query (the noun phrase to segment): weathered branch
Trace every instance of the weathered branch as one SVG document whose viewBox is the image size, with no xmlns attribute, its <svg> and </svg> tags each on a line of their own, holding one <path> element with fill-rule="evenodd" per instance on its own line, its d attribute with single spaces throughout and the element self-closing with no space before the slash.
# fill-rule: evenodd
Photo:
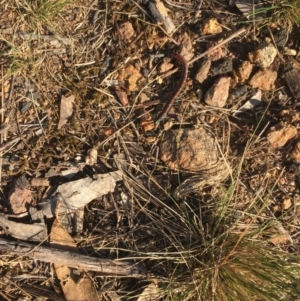
<svg viewBox="0 0 300 301">
<path fill-rule="evenodd" d="M 112 275 L 119 275 L 138 278 L 146 277 L 147 272 L 144 266 L 140 264 L 136 264 L 132 262 L 120 260 L 114 260 L 97 258 L 84 255 L 54 248 L 34 245 L 26 242 L 16 241 L 11 241 L 6 239 L 0 238 L 0 251 L 4 251 L 23 256 L 28 256 L 41 261 L 60 264 L 73 268 L 80 269 L 87 271 L 94 271 Z"/>
</svg>

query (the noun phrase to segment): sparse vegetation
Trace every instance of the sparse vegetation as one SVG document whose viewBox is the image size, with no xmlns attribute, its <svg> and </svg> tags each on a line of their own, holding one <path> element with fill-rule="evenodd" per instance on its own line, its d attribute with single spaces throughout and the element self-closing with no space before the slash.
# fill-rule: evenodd
<svg viewBox="0 0 300 301">
<path fill-rule="evenodd" d="M 174 110 L 170 115 L 175 121 L 174 130 L 201 127 L 209 129 L 216 138 L 221 156 L 230 170 L 235 170 L 226 179 L 218 182 L 215 174 L 203 181 L 203 171 L 170 169 L 159 157 L 159 139 L 165 139 L 163 127 L 158 125 L 148 130 L 142 118 L 155 113 L 154 105 L 144 106 L 140 98 L 144 94 L 155 102 L 175 87 L 174 83 L 157 71 L 162 64 L 161 53 L 168 55 L 176 46 L 159 28 L 150 17 L 149 7 L 137 1 L 22 0 L 1 1 L 3 18 L 0 33 L 1 88 L 2 106 L 1 128 L 8 126 L 13 129 L 1 138 L 1 143 L 19 137 L 19 142 L 2 151 L 2 190 L 1 213 L 8 211 L 7 200 L 10 185 L 18 175 L 24 174 L 30 178 L 52 176 L 60 181 L 62 177 L 61 170 L 80 166 L 75 177 L 81 178 L 118 169 L 122 171 L 124 180 L 114 192 L 88 205 L 85 214 L 84 230 L 77 242 L 88 254 L 105 258 L 127 258 L 144 263 L 150 273 L 146 279 L 120 278 L 95 274 L 93 280 L 103 300 L 115 300 L 109 294 L 113 291 L 122 300 L 136 300 L 149 283 L 157 283 L 159 300 L 182 301 L 256 301 L 300 300 L 300 259 L 297 248 L 299 237 L 298 205 L 299 163 L 291 153 L 297 143 L 297 137 L 279 149 L 273 149 L 266 138 L 268 129 L 279 123 L 299 128 L 299 121 L 291 111 L 297 111 L 297 103 L 277 93 L 282 87 L 270 92 L 263 91 L 262 111 L 255 111 L 254 106 L 245 116 L 236 114 L 239 107 L 254 95 L 250 93 L 235 98 L 224 108 L 208 106 L 194 95 L 206 92 L 214 83 L 212 78 L 200 84 L 194 78 L 199 61 L 190 67 L 189 80 L 184 96 L 175 100 Z M 22 288 L 26 283 L 51 288 L 59 286 L 49 267 L 33 260 L 17 258 L 9 254 L 3 254 L 0 273 L 7 281 L 0 284 L 0 294 L 4 299 L 27 296 L 29 301 L 35 298 Z M 194 40 L 184 46 L 195 48 L 186 52 L 202 53 L 208 40 L 214 46 L 224 32 L 201 37 L 198 32 L 203 20 L 219 14 L 223 16 L 225 2 L 219 7 L 217 1 L 203 1 L 203 11 L 201 16 L 194 2 L 168 5 L 177 26 L 172 39 L 182 41 L 190 34 Z M 252 11 L 250 15 L 265 13 L 266 17 L 252 26 L 289 20 L 299 32 L 300 22 L 300 0 L 264 1 L 263 6 Z M 141 76 L 132 90 L 122 84 L 120 89 L 129 99 L 129 105 L 121 106 L 115 86 L 128 76 L 122 68 L 129 64 Z M 220 59 L 233 58 L 234 66 L 247 59 L 248 49 L 254 42 L 248 36 L 244 47 L 242 38 Z M 61 95 L 74 94 L 73 111 L 61 128 L 57 129 Z M 230 13 L 220 21 L 223 29 L 246 21 L 244 17 Z M 130 21 L 136 31 L 131 40 L 122 39 L 119 26 Z M 83 168 L 87 151 L 92 148 L 98 149 L 97 164 L 88 165 Z M 174 191 L 188 179 L 199 176 L 198 180 L 183 189 L 183 194 L 175 198 Z M 39 187 L 32 187 L 36 204 L 44 197 L 44 191 Z M 15 276 L 31 273 L 33 278 L 14 278 Z M 224 74 L 238 80 L 234 71 Z M 233 86 L 246 85 L 236 81 Z M 282 204 L 288 199 L 292 204 Z"/>
<path fill-rule="evenodd" d="M 25 1 L 15 0 L 15 6 L 17 9 L 19 17 L 19 24 L 24 24 L 25 19 L 33 31 L 38 31 L 42 28 L 49 28 L 53 30 L 59 28 L 55 23 L 58 21 L 55 19 L 64 8 L 70 1 L 68 0 L 33 0 Z"/>
<path fill-rule="evenodd" d="M 298 0 L 288 1 L 282 0 L 261 2 L 260 5 L 254 5 L 251 10 L 249 7 L 249 12 L 245 14 L 253 23 L 252 16 L 256 16 L 255 18 L 257 23 L 268 24 L 279 22 L 288 22 L 297 26 L 300 24 L 300 1 Z"/>
</svg>

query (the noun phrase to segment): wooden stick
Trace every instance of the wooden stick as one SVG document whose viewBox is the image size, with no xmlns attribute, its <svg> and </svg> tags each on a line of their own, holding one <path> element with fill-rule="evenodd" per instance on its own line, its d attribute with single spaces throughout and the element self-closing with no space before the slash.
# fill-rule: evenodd
<svg viewBox="0 0 300 301">
<path fill-rule="evenodd" d="M 233 33 L 222 41 L 214 46 L 213 46 L 206 51 L 192 59 L 187 63 L 191 64 L 195 62 L 205 56 L 209 54 L 220 47 L 233 39 L 238 36 L 248 31 L 249 29 L 249 27 L 244 27 L 240 29 Z M 173 69 L 163 75 L 158 77 L 165 78 L 171 75 L 176 72 L 177 72 L 178 68 L 174 68 L 176 69 Z"/>
<path fill-rule="evenodd" d="M 72 252 L 54 248 L 34 245 L 26 242 L 6 240 L 6 239 L 0 238 L 0 250 L 23 256 L 28 256 L 41 261 L 60 264 L 73 268 L 80 269 L 87 271 L 95 271 L 110 275 L 117 275 L 138 278 L 146 277 L 147 271 L 143 265 L 127 261 L 105 259 L 92 257 Z"/>
<path fill-rule="evenodd" d="M 0 147 L 0 153 L 2 152 L 17 142 L 22 138 L 19 137 L 17 137 L 11 140 L 1 144 Z"/>
<path fill-rule="evenodd" d="M 240 29 L 233 33 L 229 36 L 219 43 L 217 45 L 213 46 L 206 51 L 192 59 L 189 63 L 190 64 L 196 61 L 210 53 L 230 41 L 236 37 L 249 30 L 249 27 L 244 27 Z"/>
</svg>

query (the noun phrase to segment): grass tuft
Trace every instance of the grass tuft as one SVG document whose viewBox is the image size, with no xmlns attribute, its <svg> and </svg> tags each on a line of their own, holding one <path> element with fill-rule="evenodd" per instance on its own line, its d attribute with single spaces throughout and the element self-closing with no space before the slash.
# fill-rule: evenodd
<svg viewBox="0 0 300 301">
<path fill-rule="evenodd" d="M 70 1 L 68 0 L 32 0 L 30 1 L 23 1 L 19 2 L 17 1 L 16 5 L 18 8 L 20 16 L 27 19 L 28 24 L 30 24 L 33 30 L 34 30 L 43 26 L 47 26 L 51 28 L 56 28 L 55 23 L 55 19 L 64 8 Z"/>
<path fill-rule="evenodd" d="M 259 223 L 259 217 L 266 209 L 266 205 L 261 202 L 261 197 L 253 201 L 244 211 L 243 217 L 235 218 L 236 211 L 233 202 L 234 185 L 230 185 L 223 197 L 215 200 L 215 206 L 210 206 L 206 212 L 200 212 L 187 201 L 181 207 L 181 219 L 177 222 L 176 229 L 172 229 L 166 222 L 164 234 L 169 236 L 176 251 L 169 250 L 168 256 L 165 260 L 168 283 L 163 289 L 167 300 L 215 300 L 220 301 L 235 300 L 258 300 L 262 301 L 295 300 L 300 294 L 300 287 L 297 283 L 300 275 L 299 258 L 275 247 L 268 243 L 268 229 L 272 229 L 272 220 Z M 251 221 L 247 223 L 241 220 L 246 216 Z M 240 224 L 244 224 L 244 229 L 238 229 Z M 177 233 L 182 233 L 181 237 Z"/>
<path fill-rule="evenodd" d="M 264 2 L 262 7 L 257 7 L 247 15 L 248 18 L 252 19 L 253 16 L 259 16 L 261 17 L 260 21 L 264 24 L 269 24 L 275 22 L 289 21 L 291 24 L 300 25 L 300 0 L 280 0 L 278 1 L 269 1 L 266 3 Z"/>
</svg>

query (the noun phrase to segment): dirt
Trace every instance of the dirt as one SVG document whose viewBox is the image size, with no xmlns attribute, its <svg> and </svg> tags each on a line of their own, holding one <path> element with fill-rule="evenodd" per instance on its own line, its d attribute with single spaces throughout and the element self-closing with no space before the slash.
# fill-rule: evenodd
<svg viewBox="0 0 300 301">
<path fill-rule="evenodd" d="M 255 227 L 270 218 L 278 220 L 286 232 L 258 237 L 274 249 L 278 247 L 293 254 L 298 254 L 300 149 L 298 135 L 299 121 L 299 85 L 295 79 L 299 74 L 299 27 L 284 20 L 253 24 L 235 7 L 221 1 L 193 1 L 163 2 L 167 8 L 160 23 L 155 22 L 147 1 L 42 1 L 11 0 L 1 1 L 0 52 L 1 78 L 0 145 L 2 170 L 0 176 L 2 190 L 0 211 L 19 223 L 31 224 L 34 220 L 29 207 L 40 210 L 44 201 L 49 200 L 59 185 L 120 170 L 123 181 L 118 181 L 113 191 L 94 199 L 85 206 L 82 226 L 68 229 L 78 247 L 87 255 L 111 259 L 131 257 L 148 270 L 148 278 L 142 279 L 116 277 L 95 272 L 87 274 L 92 278 L 100 300 L 140 300 L 148 287 L 156 288 L 156 300 L 173 300 L 157 289 L 165 290 L 180 259 L 174 255 L 184 251 L 183 245 L 193 248 L 204 243 L 207 238 L 195 229 L 199 216 L 203 216 L 203 224 L 207 225 L 234 186 L 234 191 L 230 196 L 230 216 L 242 216 L 240 229 L 246 229 L 252 215 L 258 217 L 251 221 Z M 36 297 L 52 298 L 51 293 L 63 297 L 63 291 L 51 264 L 4 253 L 1 259 L 0 274 L 3 280 L 0 285 L 1 296 L 6 300 L 44 300 Z M 179 62 L 171 54 L 179 51 L 189 62 L 219 43 L 217 48 L 188 66 L 188 78 L 165 118 L 159 124 L 155 121 L 169 97 L 173 95 L 182 76 Z M 246 109 L 238 111 L 257 91 L 261 90 L 262 98 Z M 31 186 L 14 191 L 16 181 L 24 176 Z M 179 275 L 170 291 L 176 295 L 184 280 Z M 224 39 L 243 27 L 245 32 L 220 45 Z M 285 44 L 298 51 L 296 56 L 285 55 Z M 15 239 L 2 226 L 1 237 Z M 252 205 L 253 199 L 265 204 L 264 210 Z M 54 218 L 43 217 L 49 230 Z M 163 256 L 175 259 L 170 265 Z M 175 33 L 167 34 L 174 24 Z M 28 216 L 17 216 L 27 210 Z"/>
</svg>

